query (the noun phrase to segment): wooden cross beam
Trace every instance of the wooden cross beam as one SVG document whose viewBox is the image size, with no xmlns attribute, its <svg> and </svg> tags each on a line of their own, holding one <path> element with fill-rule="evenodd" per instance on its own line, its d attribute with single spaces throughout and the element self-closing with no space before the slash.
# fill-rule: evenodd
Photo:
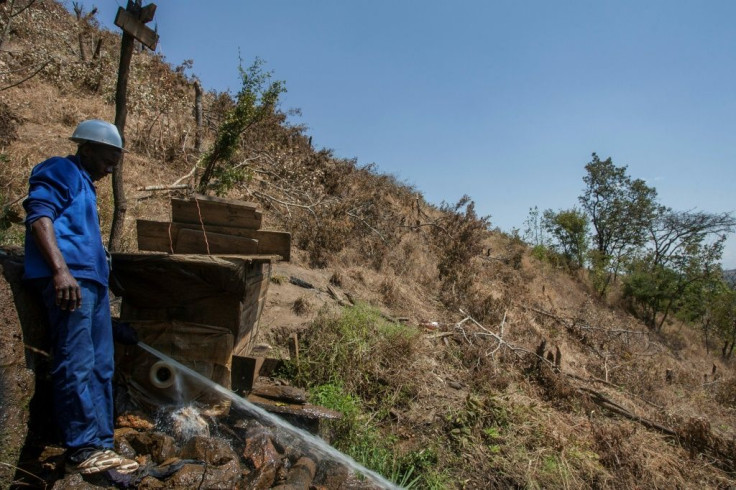
<svg viewBox="0 0 736 490">
<path fill-rule="evenodd" d="M 150 4 L 142 8 L 130 1 L 127 9 L 119 8 L 115 19 L 114 24 L 119 27 L 139 41 L 145 46 L 154 51 L 159 38 L 157 33 L 152 29 L 146 26 L 145 23 L 149 22 L 153 19 L 156 9 L 156 4 Z"/>
</svg>

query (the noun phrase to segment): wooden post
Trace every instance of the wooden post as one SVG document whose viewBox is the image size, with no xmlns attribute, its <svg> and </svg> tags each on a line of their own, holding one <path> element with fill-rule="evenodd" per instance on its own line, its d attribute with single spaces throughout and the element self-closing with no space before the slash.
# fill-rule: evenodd
<svg viewBox="0 0 736 490">
<path fill-rule="evenodd" d="M 149 45 L 155 46 L 158 36 L 154 34 L 140 22 L 131 22 L 123 23 L 128 17 L 133 16 L 135 21 L 146 17 L 150 21 L 155 11 L 155 5 L 150 5 L 144 8 L 141 7 L 141 0 L 128 0 L 127 7 L 122 16 L 120 10 L 116 19 L 116 25 L 120 25 L 123 29 L 120 59 L 115 101 L 116 107 L 115 123 L 122 139 L 125 143 L 124 131 L 127 115 L 127 90 L 130 62 L 131 62 L 135 39 L 145 37 L 152 40 L 148 41 Z M 121 157 L 120 164 L 115 167 L 112 178 L 113 183 L 114 210 L 108 248 L 114 252 L 121 250 L 121 245 L 127 208 L 123 182 L 123 174 L 124 158 Z"/>
<path fill-rule="evenodd" d="M 288 347 L 290 355 L 291 360 L 295 362 L 299 362 L 299 349 L 298 334 L 294 333 L 289 336 L 288 341 Z"/>
<path fill-rule="evenodd" d="M 121 50 L 115 102 L 116 106 L 115 122 L 121 137 L 125 143 L 124 131 L 127 117 L 127 89 L 129 74 L 129 68 L 132 57 L 134 39 L 132 35 L 123 30 L 121 45 Z M 109 242 L 109 250 L 114 251 L 120 251 L 124 225 L 125 215 L 127 211 L 127 202 L 124 191 L 123 176 L 124 154 L 119 165 L 115 167 L 112 178 L 113 184 L 114 210 Z M 135 3 L 129 0 L 127 10 L 133 10 Z"/>
<path fill-rule="evenodd" d="M 84 20 L 82 16 L 83 11 L 83 7 L 77 2 L 73 2 L 73 9 L 75 13 L 77 21 L 79 52 L 80 58 L 83 62 L 87 61 L 84 42 L 84 30 L 83 26 Z"/>
<path fill-rule="evenodd" d="M 201 84 L 199 80 L 195 79 L 194 83 L 195 95 L 195 117 L 196 127 L 194 147 L 197 153 L 198 159 L 201 149 L 202 132 L 203 120 L 202 96 L 203 94 Z"/>
<path fill-rule="evenodd" d="M 203 116 L 202 97 L 203 93 L 200 81 L 196 78 L 194 82 L 195 96 L 195 121 L 196 125 L 194 146 L 197 162 L 195 165 L 193 180 L 193 186 L 199 182 L 200 174 L 199 161 L 201 157 L 201 149 L 203 130 Z"/>
</svg>

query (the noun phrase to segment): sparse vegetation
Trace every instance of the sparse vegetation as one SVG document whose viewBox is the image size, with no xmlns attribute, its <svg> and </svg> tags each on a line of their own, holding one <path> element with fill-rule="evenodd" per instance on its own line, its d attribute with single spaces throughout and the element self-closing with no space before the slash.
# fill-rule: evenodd
<svg viewBox="0 0 736 490">
<path fill-rule="evenodd" d="M 336 314 L 324 310 L 315 322 L 302 336 L 301 360 L 297 368 L 299 375 L 296 381 L 306 386 L 338 383 L 373 411 L 385 418 L 392 407 L 401 407 L 409 402 L 418 388 L 412 376 L 410 367 L 418 339 L 418 331 L 412 327 L 391 323 L 381 317 L 378 311 L 364 304 L 360 304 Z"/>
<path fill-rule="evenodd" d="M 730 215 L 706 215 L 727 219 L 719 234 L 693 235 L 670 262 L 652 260 L 658 248 L 647 248 L 653 230 L 661 238 L 663 219 L 682 224 L 694 214 L 656 214 L 656 191 L 626 174 L 626 169 L 593 155 L 580 210 L 551 212 L 546 223 L 536 207 L 523 238 L 491 230 L 489 217 L 478 216 L 471 197 L 436 206 L 426 202 L 418 190 L 353 159 L 336 157 L 330 149 L 314 149 L 305 128 L 291 123 L 276 103 L 283 85 L 273 85 L 259 62 L 243 72 L 243 93 L 204 93 L 203 148 L 211 175 L 204 181 L 206 190 L 257 203 L 264 209 L 265 226 L 292 232 L 294 267 L 325 268 L 325 283 L 365 301 L 346 309 L 312 306 L 306 298 L 288 305 L 307 326 L 300 338 L 300 361 L 289 370 L 292 382 L 310 389 L 311 401 L 342 411 L 344 417 L 332 431 L 333 444 L 399 483 L 422 488 L 726 488 L 736 482 L 732 443 L 736 430 L 733 359 L 736 326 L 732 285 L 718 282 L 718 239 L 732 224 Z M 19 207 L 31 167 L 48 156 L 73 150 L 66 139 L 78 121 L 92 116 L 111 119 L 117 35 L 82 25 L 87 61 L 79 59 L 79 22 L 57 2 L 38 2 L 14 18 L 7 35 L 22 48 L 15 60 L 0 51 L 0 59 L 14 66 L 43 66 L 39 75 L 0 93 L 0 180 L 3 210 L 2 244 L 19 244 L 24 229 L 10 219 Z M 186 182 L 191 190 L 198 184 L 188 173 L 201 157 L 194 147 L 192 64 L 171 68 L 162 56 L 144 52 L 135 54 L 131 73 L 125 183 L 131 191 L 129 218 L 162 219 L 171 192 L 143 191 L 146 185 Z M 102 228 L 110 228 L 111 192 L 104 185 L 99 188 Z M 129 221 L 123 241 L 127 251 L 135 250 L 134 225 Z M 585 254 L 585 216 L 591 224 L 591 252 Z M 272 275 L 273 287 L 288 287 L 288 275 Z M 100 56 L 92 60 L 90 46 L 102 38 Z M 614 405 L 599 404 L 603 396 L 633 416 L 627 419 Z M 386 317 L 408 317 L 408 325 L 386 321 Z M 18 80 L 0 77 L 0 88 Z"/>
</svg>

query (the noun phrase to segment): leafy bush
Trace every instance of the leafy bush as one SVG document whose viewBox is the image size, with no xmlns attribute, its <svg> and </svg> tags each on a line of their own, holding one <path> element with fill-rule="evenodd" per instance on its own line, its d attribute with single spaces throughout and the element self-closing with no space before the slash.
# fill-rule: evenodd
<svg viewBox="0 0 736 490">
<path fill-rule="evenodd" d="M 311 402 L 341 412 L 344 417 L 329 424 L 329 437 L 333 445 L 367 467 L 374 470 L 406 488 L 444 488 L 444 477 L 436 468 L 437 454 L 430 448 L 407 452 L 399 450 L 395 436 L 386 436 L 376 425 L 392 408 L 407 403 L 416 393 L 415 381 L 409 368 L 416 348 L 418 330 L 386 321 L 378 311 L 365 305 L 359 304 L 336 313 L 323 311 L 301 337 L 300 361 L 293 368 L 293 375 L 296 382 L 309 388 Z"/>
<path fill-rule="evenodd" d="M 410 361 L 414 354 L 419 334 L 415 328 L 389 322 L 382 318 L 378 311 L 365 305 L 360 304 L 354 307 L 345 308 L 338 314 L 321 311 L 316 321 L 303 333 L 299 363 L 296 367 L 296 380 L 304 386 L 314 386 L 326 384 L 339 384 L 373 410 L 387 412 L 390 407 L 408 403 L 415 393 L 417 388 L 410 367 Z"/>
<path fill-rule="evenodd" d="M 204 155 L 201 162 L 204 170 L 197 188 L 202 192 L 206 191 L 215 179 L 220 181 L 214 186 L 217 193 L 223 193 L 232 188 L 234 184 L 248 175 L 241 167 L 232 164 L 231 160 L 238 150 L 242 134 L 255 124 L 264 119 L 273 113 L 279 98 L 286 90 L 283 81 L 270 81 L 273 73 L 262 70 L 264 62 L 257 58 L 249 68 L 244 69 L 241 64 L 239 68 L 242 86 L 238 94 L 234 105 L 218 128 L 218 133 L 214 144 Z"/>
<path fill-rule="evenodd" d="M 370 423 L 371 418 L 363 411 L 360 400 L 356 397 L 345 392 L 344 386 L 336 384 L 326 384 L 313 387 L 310 391 L 310 400 L 315 403 L 342 413 L 343 417 L 339 420 L 330 423 L 331 432 L 330 437 L 332 445 L 351 456 L 360 463 L 384 476 L 405 488 L 445 488 L 443 475 L 435 469 L 437 462 L 436 452 L 430 448 L 404 453 L 397 451 L 396 438 L 392 436 L 386 437 Z"/>
<path fill-rule="evenodd" d="M 469 196 L 463 196 L 455 205 L 444 203 L 439 207 L 442 215 L 435 223 L 438 231 L 433 235 L 439 259 L 438 268 L 439 276 L 442 283 L 440 298 L 446 306 L 452 308 L 461 306 L 463 297 L 467 294 L 475 281 L 475 269 L 470 260 L 482 253 L 483 249 L 482 241 L 490 225 L 490 217 L 486 216 L 480 217 L 475 213 L 475 205 Z"/>
</svg>

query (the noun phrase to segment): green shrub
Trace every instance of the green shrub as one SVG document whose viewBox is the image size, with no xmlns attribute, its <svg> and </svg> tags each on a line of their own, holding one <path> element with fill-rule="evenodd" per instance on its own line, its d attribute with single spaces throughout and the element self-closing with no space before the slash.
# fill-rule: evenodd
<svg viewBox="0 0 736 490">
<path fill-rule="evenodd" d="M 321 311 L 316 320 L 304 333 L 301 340 L 301 357 L 296 369 L 296 381 L 305 386 L 314 386 L 333 383 L 344 386 L 346 391 L 353 394 L 374 410 L 386 413 L 389 407 L 407 403 L 416 392 L 415 377 L 411 371 L 409 360 L 413 357 L 419 333 L 416 328 L 389 322 L 382 318 L 379 310 L 360 304 L 343 310 L 338 314 Z"/>
<path fill-rule="evenodd" d="M 330 422 L 331 439 L 333 446 L 349 455 L 364 466 L 375 471 L 405 488 L 444 488 L 445 477 L 435 469 L 437 464 L 436 450 L 429 448 L 401 454 L 397 449 L 395 436 L 386 436 L 371 424 L 372 417 L 365 413 L 358 398 L 344 391 L 344 387 L 338 384 L 326 384 L 313 387 L 310 391 L 310 401 L 342 413 L 343 417 L 339 420 Z"/>
<path fill-rule="evenodd" d="M 532 249 L 531 253 L 533 257 L 540 261 L 544 262 L 548 260 L 548 248 L 543 245 L 535 245 Z"/>
<path fill-rule="evenodd" d="M 417 451 L 400 451 L 396 436 L 381 431 L 380 426 L 392 408 L 406 405 L 416 394 L 416 376 L 410 368 L 420 334 L 415 328 L 390 322 L 383 318 L 378 310 L 362 303 L 338 312 L 323 310 L 301 337 L 300 361 L 291 367 L 291 375 L 296 383 L 308 388 L 311 402 L 338 411 L 343 415 L 340 420 L 330 421 L 326 428 L 333 446 L 351 456 L 358 462 L 406 488 L 445 488 L 446 475 L 437 470 L 437 453 L 434 449 L 425 447 Z"/>
</svg>

